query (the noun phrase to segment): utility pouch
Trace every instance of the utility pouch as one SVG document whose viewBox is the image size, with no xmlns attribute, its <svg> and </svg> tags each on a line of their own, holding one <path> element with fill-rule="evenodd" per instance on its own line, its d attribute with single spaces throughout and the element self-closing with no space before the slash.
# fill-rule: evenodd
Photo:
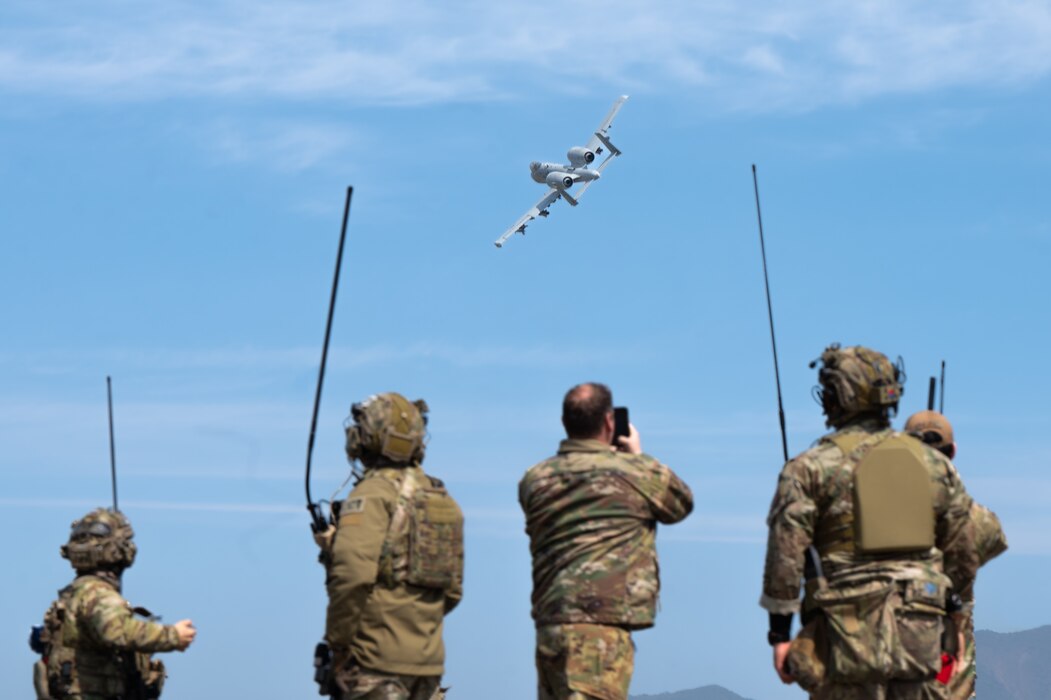
<svg viewBox="0 0 1051 700">
<path fill-rule="evenodd" d="M 828 651 L 826 664 L 828 678 L 831 682 L 853 684 L 886 682 L 891 676 L 894 652 L 898 645 L 897 626 L 890 601 L 898 586 L 890 577 L 881 577 L 860 584 L 830 588 L 816 593 L 815 602 L 822 610 L 826 628 Z"/>
<path fill-rule="evenodd" d="M 318 686 L 318 694 L 322 696 L 330 696 L 334 694 L 334 690 L 332 684 L 332 658 L 328 644 L 324 642 L 320 642 L 315 646 L 314 661 L 314 681 Z"/>
<path fill-rule="evenodd" d="M 825 618 L 820 614 L 813 614 L 790 645 L 787 660 L 788 671 L 802 688 L 813 696 L 827 679 L 826 660 L 828 656 L 828 644 Z"/>
<path fill-rule="evenodd" d="M 903 587 L 899 605 L 894 605 L 899 643 L 892 673 L 893 680 L 920 681 L 935 678 L 942 666 L 943 635 L 945 618 L 944 603 L 950 580 L 943 576 L 936 575 L 929 578 L 900 581 L 899 586 Z"/>
<path fill-rule="evenodd" d="M 463 539 L 463 516 L 459 507 L 442 486 L 418 487 L 409 506 L 411 510 L 409 540 L 407 583 L 418 586 L 442 590 L 448 590 L 454 587 L 455 582 L 462 579 L 464 558 Z"/>
<path fill-rule="evenodd" d="M 136 667 L 136 679 L 141 697 L 145 700 L 155 700 L 161 696 L 166 676 L 166 672 L 163 662 L 152 658 L 149 654 L 136 653 L 134 662 Z"/>
<path fill-rule="evenodd" d="M 47 671 L 46 665 L 42 659 L 38 659 L 33 666 L 33 682 L 37 700 L 52 700 L 48 684 Z"/>
</svg>

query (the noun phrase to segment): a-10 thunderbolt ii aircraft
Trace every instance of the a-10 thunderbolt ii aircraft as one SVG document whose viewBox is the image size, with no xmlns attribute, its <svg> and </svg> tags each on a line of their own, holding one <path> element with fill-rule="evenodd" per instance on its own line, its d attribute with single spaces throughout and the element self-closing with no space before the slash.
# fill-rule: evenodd
<svg viewBox="0 0 1051 700">
<path fill-rule="evenodd" d="M 565 198 L 570 205 L 576 206 L 580 198 L 591 184 L 598 179 L 611 161 L 623 153 L 609 141 L 609 134 L 614 118 L 629 96 L 623 95 L 617 99 L 585 147 L 575 146 L 567 152 L 569 164 L 563 164 L 533 161 L 529 166 L 532 180 L 548 186 L 548 192 L 525 214 L 520 218 L 494 242 L 499 249 L 515 233 L 525 234 L 526 225 L 538 217 L 548 217 L 548 208 L 560 198 Z M 589 166 L 604 152 L 608 153 L 604 159 L 595 169 Z M 567 191 L 576 183 L 584 183 L 576 195 L 572 195 Z"/>
</svg>

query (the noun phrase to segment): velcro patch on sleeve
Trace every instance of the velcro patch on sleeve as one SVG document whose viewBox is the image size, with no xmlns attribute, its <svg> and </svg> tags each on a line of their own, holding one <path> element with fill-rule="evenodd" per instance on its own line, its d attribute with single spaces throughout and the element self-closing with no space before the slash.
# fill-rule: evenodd
<svg viewBox="0 0 1051 700">
<path fill-rule="evenodd" d="M 367 497 L 354 497 L 356 498 L 351 498 L 346 501 L 342 510 L 342 513 L 347 514 L 364 513 Z"/>
</svg>

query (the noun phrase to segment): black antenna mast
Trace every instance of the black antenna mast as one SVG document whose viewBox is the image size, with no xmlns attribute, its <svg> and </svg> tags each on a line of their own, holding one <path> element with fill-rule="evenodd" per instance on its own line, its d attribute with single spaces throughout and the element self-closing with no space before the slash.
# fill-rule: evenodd
<svg viewBox="0 0 1051 700">
<path fill-rule="evenodd" d="M 305 487 L 308 510 L 312 519 L 311 529 L 316 533 L 325 530 L 326 522 L 321 510 L 321 503 L 315 503 L 312 498 L 310 484 L 312 455 L 315 439 L 317 421 L 327 360 L 327 356 L 339 281 L 353 187 L 348 185 L 346 197 L 329 306 L 324 338 L 316 392 L 308 441 L 305 476 Z"/>
<path fill-rule="evenodd" d="M 936 386 L 937 382 L 936 378 L 932 376 L 929 381 L 928 402 L 927 409 L 933 412 L 935 404 L 935 400 Z"/>
<path fill-rule="evenodd" d="M 766 297 L 775 371 L 775 380 L 777 388 L 778 412 L 784 459 L 786 463 L 789 459 L 789 455 L 787 443 L 786 426 L 779 372 L 779 368 L 771 298 L 768 276 L 764 237 L 757 177 L 756 166 L 752 163 L 752 171 L 758 222 Z"/>
<path fill-rule="evenodd" d="M 940 395 L 939 404 L 939 413 L 942 413 L 944 416 L 944 398 L 945 376 L 945 368 L 946 364 L 944 360 L 942 360 L 941 365 Z"/>
<path fill-rule="evenodd" d="M 115 446 L 113 412 L 111 377 L 107 375 L 106 379 L 107 387 L 109 430 L 109 437 L 110 453 L 113 508 L 113 512 L 119 512 L 118 504 L 116 466 L 115 455 Z"/>
</svg>

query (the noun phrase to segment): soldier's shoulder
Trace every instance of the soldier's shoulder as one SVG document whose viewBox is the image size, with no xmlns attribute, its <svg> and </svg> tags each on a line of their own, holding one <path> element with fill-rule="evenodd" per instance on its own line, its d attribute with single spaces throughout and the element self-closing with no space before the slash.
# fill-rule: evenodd
<svg viewBox="0 0 1051 700">
<path fill-rule="evenodd" d="M 556 454 L 537 463 L 527 469 L 522 478 L 522 483 L 527 483 L 531 481 L 553 475 L 566 469 L 569 461 L 569 456 L 565 454 Z"/>
<path fill-rule="evenodd" d="M 70 595 L 71 605 L 78 609 L 89 612 L 95 610 L 107 608 L 122 608 L 128 605 L 126 601 L 113 584 L 95 577 L 82 577 L 73 582 Z"/>
<path fill-rule="evenodd" d="M 392 468 L 369 469 L 351 491 L 350 497 L 370 496 L 379 497 L 396 497 L 401 481 L 405 476 L 404 470 Z"/>
</svg>

